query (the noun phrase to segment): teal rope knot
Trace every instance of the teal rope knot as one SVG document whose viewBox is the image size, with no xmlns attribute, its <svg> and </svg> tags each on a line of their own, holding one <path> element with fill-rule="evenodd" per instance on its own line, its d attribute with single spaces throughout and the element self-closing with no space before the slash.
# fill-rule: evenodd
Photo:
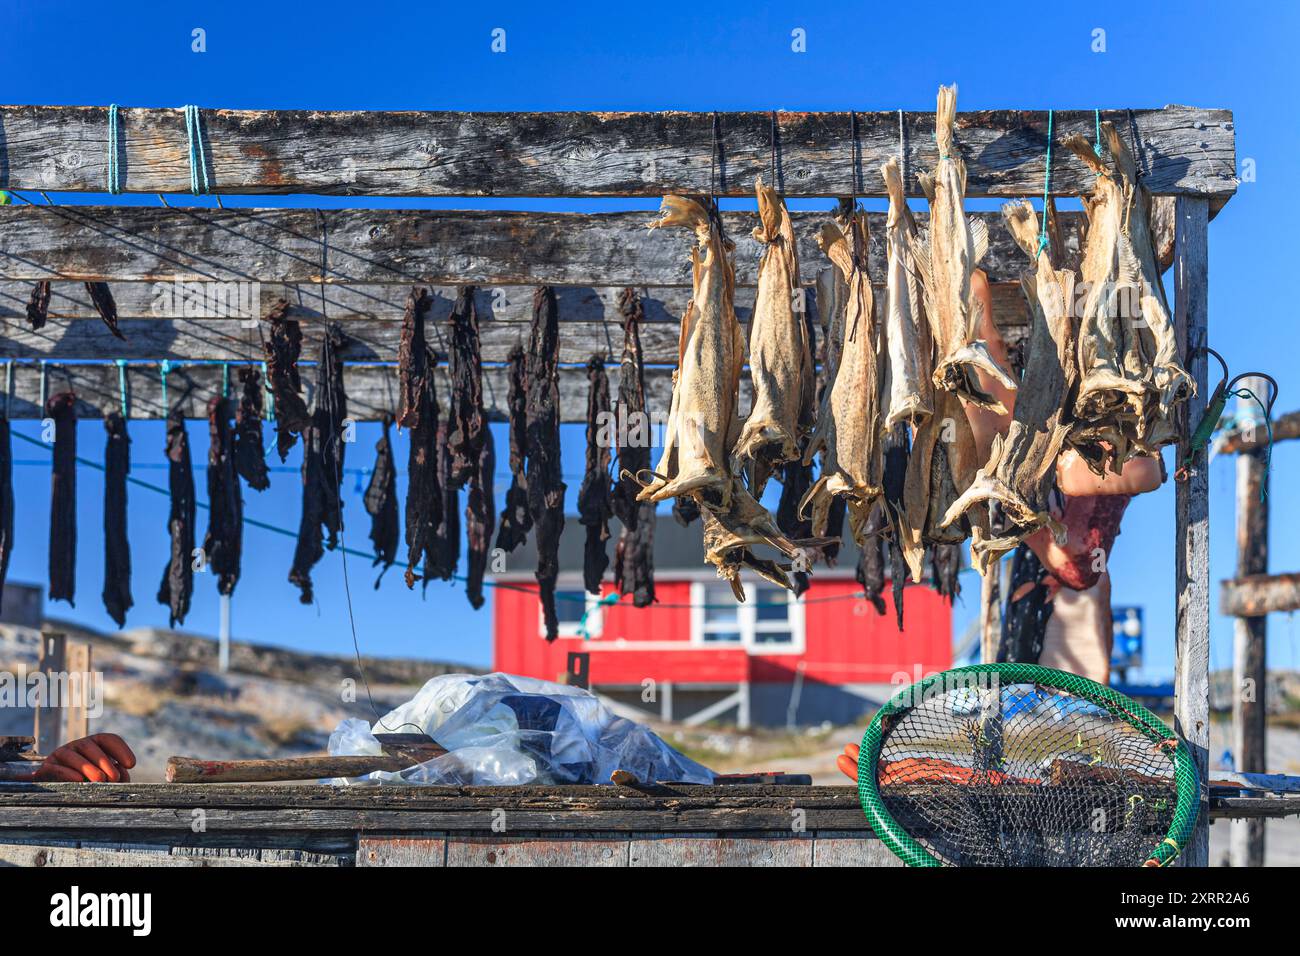
<svg viewBox="0 0 1300 956">
<path fill-rule="evenodd" d="M 128 419 L 128 407 L 126 377 L 126 360 L 117 358 L 116 363 L 118 370 L 121 413 L 124 420 Z"/>
<path fill-rule="evenodd" d="M 587 641 L 591 636 L 586 625 L 590 613 L 601 608 L 615 604 L 620 600 L 621 596 L 617 591 L 612 591 L 594 605 L 585 609 L 580 619 L 576 630 L 578 635 Z"/>
<path fill-rule="evenodd" d="M 163 360 L 160 364 L 160 371 L 162 395 L 162 402 L 163 410 L 165 415 L 169 413 L 168 400 L 168 384 L 167 379 L 171 369 L 171 362 L 168 360 Z"/>
<path fill-rule="evenodd" d="M 208 159 L 203 141 L 202 118 L 198 107 L 192 104 L 184 106 L 189 157 L 191 188 L 192 194 L 197 195 L 211 193 L 211 186 L 208 171 Z M 222 207 L 221 199 L 217 196 L 217 206 Z"/>
<path fill-rule="evenodd" d="M 108 141 L 107 186 L 110 194 L 116 195 L 122 192 L 120 175 L 119 156 L 119 113 L 117 104 L 110 104 L 108 112 Z"/>
</svg>

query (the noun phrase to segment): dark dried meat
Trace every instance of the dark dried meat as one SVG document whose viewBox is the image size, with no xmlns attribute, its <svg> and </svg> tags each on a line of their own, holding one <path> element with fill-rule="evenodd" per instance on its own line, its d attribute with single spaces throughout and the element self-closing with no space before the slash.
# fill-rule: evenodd
<svg viewBox="0 0 1300 956">
<path fill-rule="evenodd" d="M 483 406 L 479 329 L 474 299 L 475 289 L 471 285 L 460 288 L 449 322 L 451 329 L 451 345 L 448 363 L 451 382 L 448 443 L 452 458 L 451 479 L 458 489 L 464 487 L 478 468 L 487 427 Z"/>
<path fill-rule="evenodd" d="M 239 378 L 242 388 L 235 419 L 234 446 L 234 462 L 237 473 L 257 492 L 269 488 L 269 471 L 265 460 L 266 450 L 263 445 L 262 419 L 263 415 L 263 386 L 261 372 L 253 367 L 239 370 Z"/>
<path fill-rule="evenodd" d="M 287 317 L 290 307 L 288 302 L 282 299 L 274 304 L 267 316 L 271 331 L 265 347 L 267 370 L 276 421 L 277 439 L 277 450 L 283 463 L 300 434 L 312 423 L 306 403 L 301 394 L 301 381 L 298 363 L 301 351 L 302 335 L 299 323 Z"/>
<path fill-rule="evenodd" d="M 12 469 L 13 461 L 12 455 L 10 423 L 4 415 L 0 413 L 0 598 L 3 598 L 3 591 L 13 547 L 14 517 L 14 498 Z"/>
<path fill-rule="evenodd" d="M 555 588 L 559 570 L 558 553 L 564 522 L 564 500 L 566 489 L 562 476 L 560 445 L 560 418 L 558 376 L 558 310 L 554 289 L 544 285 L 536 290 L 527 367 L 527 492 L 530 512 L 536 532 L 538 564 L 535 574 L 539 587 L 547 640 L 552 642 L 558 635 L 558 618 L 555 606 Z"/>
<path fill-rule="evenodd" d="M 611 502 L 610 463 L 610 392 L 602 355 L 594 355 L 588 360 L 587 371 L 589 387 L 586 423 L 586 442 L 585 473 L 578 497 L 578 509 L 581 523 L 585 528 L 584 563 L 584 586 L 591 594 L 599 594 L 603 577 L 609 565 L 607 542 L 610 536 L 609 521 L 613 514 Z"/>
<path fill-rule="evenodd" d="M 420 416 L 429 388 L 434 364 L 427 347 L 425 333 L 425 317 L 434 301 L 426 288 L 413 288 L 408 296 L 403 317 L 398 359 L 400 388 L 400 399 L 397 425 L 413 430 L 421 424 Z"/>
<path fill-rule="evenodd" d="M 491 432 L 485 427 L 483 441 L 476 467 L 469 479 L 465 513 L 467 545 L 467 577 L 466 594 L 472 606 L 477 609 L 484 605 L 483 584 L 489 558 L 491 538 L 495 523 L 494 490 L 495 451 Z"/>
<path fill-rule="evenodd" d="M 120 628 L 124 626 L 127 612 L 133 605 L 130 582 L 131 572 L 130 548 L 127 531 L 128 519 L 127 477 L 130 470 L 130 441 L 125 420 L 118 412 L 112 412 L 105 418 L 106 442 L 103 517 L 105 558 L 102 597 L 105 610 Z"/>
<path fill-rule="evenodd" d="M 426 374 L 420 378 L 421 390 L 413 399 L 411 420 L 415 422 L 410 428 L 407 470 L 408 480 L 405 508 L 405 539 L 407 546 L 407 567 L 404 578 L 408 588 L 413 588 L 417 579 L 415 571 L 417 565 L 423 565 L 422 570 L 427 579 L 430 567 L 437 561 L 434 555 L 437 532 L 443 518 L 443 499 L 438 474 L 438 454 L 439 412 L 433 374 Z M 409 354 L 402 360 L 407 364 L 417 361 L 413 355 Z M 421 360 L 427 366 L 432 364 L 432 358 L 426 354 Z"/>
<path fill-rule="evenodd" d="M 619 429 L 616 474 L 611 491 L 611 509 L 623 526 L 615 550 L 614 569 L 615 585 L 620 595 L 631 595 L 635 607 L 645 607 L 655 601 L 653 573 L 653 540 L 656 517 L 655 504 L 636 500 L 641 488 L 632 477 L 649 468 L 651 457 L 651 435 L 646 409 L 643 359 L 638 327 L 644 318 L 640 297 L 634 288 L 626 288 L 621 294 L 618 306 L 624 329 L 618 396 Z M 698 517 L 698 508 L 693 499 L 675 499 L 674 515 L 688 523 Z M 676 507 L 676 502 L 689 502 L 694 515 Z"/>
<path fill-rule="evenodd" d="M 46 415 L 54 421 L 54 444 L 51 480 L 51 500 L 49 554 L 49 601 L 64 600 L 75 606 L 75 574 L 77 537 L 76 518 L 76 396 L 71 392 L 61 392 L 50 397 L 46 404 Z"/>
<path fill-rule="evenodd" d="M 395 562 L 399 543 L 400 527 L 397 499 L 396 465 L 392 449 L 391 434 L 392 417 L 384 415 L 382 436 L 376 444 L 376 460 L 363 500 L 365 509 L 371 518 L 370 538 L 375 556 L 373 566 L 383 565 L 375 584 L 377 589 L 384 573 Z"/>
<path fill-rule="evenodd" d="M 43 328 L 47 321 L 51 295 L 51 283 L 47 281 L 38 281 L 34 285 L 26 307 L 26 315 L 32 330 L 38 330 Z"/>
<path fill-rule="evenodd" d="M 124 339 L 124 335 L 120 331 L 118 327 L 118 314 L 116 304 L 108 284 L 103 282 L 86 282 L 85 287 L 97 312 L 106 326 L 117 339 Z"/>
<path fill-rule="evenodd" d="M 170 540 L 170 554 L 157 596 L 158 602 L 169 608 L 169 627 L 183 622 L 189 611 L 193 589 L 193 563 L 195 544 L 196 501 L 190 448 L 181 407 L 178 402 L 172 409 L 167 422 L 166 455 L 168 462 L 170 501 L 168 528 Z"/>
<path fill-rule="evenodd" d="M 526 466 L 527 427 L 526 354 L 522 347 L 514 346 L 509 354 L 509 383 L 507 400 L 509 420 L 509 464 L 512 480 L 507 492 L 497 535 L 496 546 L 509 554 L 525 542 L 532 525 L 532 519 L 528 509 Z"/>
<path fill-rule="evenodd" d="M 218 592 L 223 595 L 231 595 L 240 577 L 242 552 L 243 508 L 242 493 L 235 465 L 234 432 L 231 427 L 232 401 L 225 397 L 216 397 L 209 402 L 209 442 L 207 474 L 208 524 L 202 547 L 208 567 L 217 576 Z"/>
</svg>

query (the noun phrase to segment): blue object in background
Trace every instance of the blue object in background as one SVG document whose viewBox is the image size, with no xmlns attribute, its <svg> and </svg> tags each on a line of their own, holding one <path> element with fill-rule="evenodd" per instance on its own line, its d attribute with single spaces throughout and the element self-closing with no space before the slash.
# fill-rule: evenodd
<svg viewBox="0 0 1300 956">
<path fill-rule="evenodd" d="M 1143 657 L 1143 608 L 1139 606 L 1112 606 L 1113 630 L 1113 643 L 1111 655 L 1111 670 L 1122 673 L 1128 670 L 1142 667 Z"/>
</svg>

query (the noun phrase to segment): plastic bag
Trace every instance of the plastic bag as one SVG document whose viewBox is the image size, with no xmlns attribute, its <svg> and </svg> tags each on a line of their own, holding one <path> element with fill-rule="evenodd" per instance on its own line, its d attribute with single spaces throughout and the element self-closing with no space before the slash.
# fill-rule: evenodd
<svg viewBox="0 0 1300 956">
<path fill-rule="evenodd" d="M 430 679 L 415 696 L 370 727 L 363 719 L 345 719 L 330 736 L 329 751 L 332 755 L 374 755 L 382 752 L 374 733 L 426 733 L 449 753 L 401 772 L 377 772 L 356 780 L 338 780 L 333 782 L 395 783 L 449 785 L 605 784 L 614 770 L 628 771 L 643 781 L 675 781 L 708 784 L 714 780 L 712 772 L 674 750 L 646 727 L 615 715 L 590 692 L 579 688 L 501 673 L 483 675 L 451 674 Z"/>
</svg>

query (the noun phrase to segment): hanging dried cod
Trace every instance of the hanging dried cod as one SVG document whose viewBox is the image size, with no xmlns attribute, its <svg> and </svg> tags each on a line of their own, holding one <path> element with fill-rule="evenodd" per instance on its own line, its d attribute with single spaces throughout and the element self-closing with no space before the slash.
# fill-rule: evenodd
<svg viewBox="0 0 1300 956">
<path fill-rule="evenodd" d="M 651 432 L 646 406 L 643 359 L 638 327 L 644 318 L 640 297 L 634 288 L 625 288 L 621 294 L 618 305 L 624 331 L 624 341 L 621 359 L 618 396 L 618 418 L 623 424 L 618 433 L 617 468 L 611 491 L 611 508 L 623 527 L 615 547 L 614 568 L 615 586 L 620 595 L 632 595 L 634 607 L 646 607 L 655 601 L 653 570 L 653 543 L 656 518 L 655 503 L 638 501 L 639 486 L 633 477 L 650 467 Z"/>
<path fill-rule="evenodd" d="M 262 433 L 263 399 L 263 387 L 261 372 L 254 368 L 240 369 L 241 395 L 235 417 L 234 458 L 236 471 L 254 490 L 261 491 L 269 488 L 269 471 L 266 464 Z"/>
<path fill-rule="evenodd" d="M 586 528 L 583 565 L 584 585 L 588 592 L 599 595 L 604 574 L 609 565 L 607 542 L 610 536 L 608 523 L 612 513 L 609 472 L 610 460 L 610 409 L 609 386 L 602 355 L 598 354 L 590 358 L 587 365 L 589 388 L 586 423 L 586 443 L 585 472 L 578 496 L 578 508 L 581 524 Z"/>
<path fill-rule="evenodd" d="M 1065 528 L 1050 514 L 1049 500 L 1055 485 L 1057 460 L 1072 426 L 1071 398 L 1078 380 L 1070 305 L 1074 302 L 1074 273 L 1068 269 L 1054 269 L 1046 244 L 1040 244 L 1038 220 L 1029 202 L 1006 203 L 1002 211 L 1011 235 L 1035 264 L 1022 276 L 1022 287 L 1030 309 L 1031 323 L 1023 382 L 1016 399 L 1014 417 L 1005 435 L 994 436 L 989 460 L 978 472 L 970 487 L 949 507 L 943 522 L 948 525 L 969 508 L 995 500 L 1010 527 L 1009 532 L 991 540 L 978 535 L 972 547 L 973 562 L 982 574 L 1002 555 L 1012 550 L 1027 536 L 1045 525 L 1051 528 L 1059 544 L 1064 544 Z"/>
<path fill-rule="evenodd" d="M 1115 167 L 1111 170 L 1084 137 L 1073 134 L 1063 142 L 1096 173 L 1094 192 L 1083 200 L 1088 220 L 1087 241 L 1081 270 L 1084 296 L 1080 318 L 1078 357 L 1081 380 L 1074 411 L 1079 420 L 1070 441 L 1098 475 L 1116 469 L 1135 455 L 1153 455 L 1177 437 L 1172 420 L 1172 409 L 1195 391 L 1194 383 L 1180 363 L 1176 340 L 1153 246 L 1150 195 L 1140 183 L 1133 157 L 1111 123 L 1102 123 L 1100 132 Z"/>
<path fill-rule="evenodd" d="M 1017 384 L 994 360 L 986 343 L 979 338 L 982 310 L 971 289 L 971 272 L 986 253 L 989 239 L 982 221 L 965 217 L 963 202 L 967 176 L 964 161 L 956 151 L 954 141 L 957 90 L 955 86 L 939 88 L 935 135 L 940 159 L 934 173 L 917 177 L 930 205 L 928 256 L 919 257 L 928 276 L 930 318 L 940 357 L 933 374 L 934 384 L 975 404 L 1003 414 L 1005 406 L 984 391 L 976 373 L 984 372 L 1013 392 Z"/>
<path fill-rule="evenodd" d="M 76 395 L 68 390 L 51 396 L 46 403 L 46 414 L 54 423 L 53 466 L 51 476 L 51 502 L 49 548 L 49 600 L 64 600 L 75 606 L 75 577 L 77 537 L 76 514 Z"/>
<path fill-rule="evenodd" d="M 750 493 L 759 499 L 774 469 L 798 458 L 815 414 L 815 373 L 799 283 L 799 267 L 792 221 L 780 195 L 759 178 L 755 181 L 761 223 L 752 233 L 763 246 L 749 344 L 753 396 L 752 409 L 731 452 L 732 474 L 748 471 Z"/>
<path fill-rule="evenodd" d="M 511 482 L 506 494 L 495 545 L 508 553 L 513 551 L 525 542 L 533 523 L 528 508 L 526 468 L 527 433 L 526 354 L 522 347 L 515 345 L 508 354 L 508 392 L 507 399 L 509 426 L 509 463 Z"/>
<path fill-rule="evenodd" d="M 821 473 L 801 503 L 801 513 L 811 514 L 813 534 L 825 535 L 830 507 L 834 497 L 845 498 L 852 535 L 861 546 L 872 504 L 882 491 L 879 360 L 880 334 L 874 311 L 873 291 L 867 269 L 867 237 L 865 212 L 853 211 L 843 226 L 825 222 L 817 238 L 818 245 L 848 280 L 842 349 L 833 379 L 823 397 L 817 424 L 803 458 L 809 463 L 818 450 L 824 450 Z"/>
<path fill-rule="evenodd" d="M 370 537 L 375 555 L 372 567 L 383 565 L 375 582 L 376 589 L 388 568 L 395 562 L 399 540 L 400 528 L 397 499 L 396 467 L 392 449 L 391 434 L 392 416 L 385 414 L 382 423 L 382 435 L 375 447 L 376 460 L 363 500 L 364 508 L 371 517 Z"/>
<path fill-rule="evenodd" d="M 566 486 L 562 479 L 558 374 L 558 307 L 553 287 L 543 286 L 536 289 L 527 366 L 527 442 L 526 455 L 528 504 L 536 535 L 538 565 L 535 574 L 539 587 L 547 640 L 552 641 L 558 637 L 558 618 L 555 605 L 555 588 L 559 570 L 558 551 L 564 523 L 564 500 Z"/>
<path fill-rule="evenodd" d="M 730 451 L 739 433 L 737 410 L 739 379 L 744 359 L 743 337 L 734 312 L 734 273 L 729 255 L 734 245 L 723 236 L 718 218 L 701 204 L 685 197 L 668 196 L 651 228 L 679 226 L 693 230 L 697 241 L 692 250 L 693 296 L 682 319 L 678 368 L 674 371 L 672 400 L 659 467 L 637 497 L 647 503 L 688 495 L 696 500 L 702 516 L 706 559 L 717 568 L 718 576 L 729 581 L 738 600 L 745 600 L 738 570 L 745 566 L 787 589 L 792 586 L 782 566 L 754 555 L 751 548 L 762 543 L 806 564 L 807 556 L 778 529 L 771 515 L 760 505 L 728 467 Z"/>
<path fill-rule="evenodd" d="M 217 576 L 219 594 L 226 595 L 232 594 L 241 572 L 243 517 L 242 493 L 235 467 L 233 432 L 230 425 L 232 411 L 230 398 L 216 397 L 209 402 L 209 443 L 207 477 L 209 509 L 208 525 L 202 546 L 208 565 Z"/>
<path fill-rule="evenodd" d="M 181 403 L 177 401 L 168 416 L 165 454 L 168 460 L 170 503 L 168 526 L 170 541 L 170 552 L 156 600 L 169 608 L 169 627 L 183 622 L 189 610 L 193 589 L 193 554 L 195 547 L 196 500 L 191 456 Z"/>
</svg>

